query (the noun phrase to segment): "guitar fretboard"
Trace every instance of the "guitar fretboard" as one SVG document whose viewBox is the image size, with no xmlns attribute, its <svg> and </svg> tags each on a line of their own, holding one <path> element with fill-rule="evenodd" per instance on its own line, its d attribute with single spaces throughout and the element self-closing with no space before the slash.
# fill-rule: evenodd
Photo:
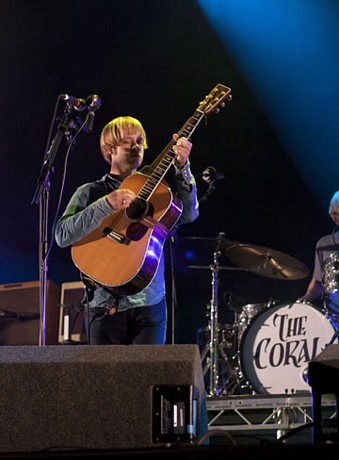
<svg viewBox="0 0 339 460">
<path fill-rule="evenodd" d="M 148 199 L 167 173 L 173 162 L 176 154 L 172 149 L 176 141 L 172 140 L 168 145 L 161 153 L 157 159 L 157 164 L 155 168 L 146 182 L 142 188 L 139 192 L 138 196 L 146 201 Z M 198 109 L 186 122 L 183 126 L 178 132 L 179 136 L 185 136 L 188 140 L 204 116 L 204 113 Z"/>
</svg>

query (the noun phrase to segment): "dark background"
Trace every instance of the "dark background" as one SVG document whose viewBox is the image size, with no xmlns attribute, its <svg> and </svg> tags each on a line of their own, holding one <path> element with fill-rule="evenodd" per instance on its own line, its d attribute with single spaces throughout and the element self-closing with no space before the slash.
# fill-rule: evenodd
<svg viewBox="0 0 339 460">
<path fill-rule="evenodd" d="M 207 200 L 201 200 L 199 220 L 178 230 L 172 247 L 173 257 L 169 257 L 169 243 L 165 248 L 168 263 L 169 341 L 173 340 L 171 316 L 175 312 L 175 342 L 180 343 L 195 342 L 197 330 L 207 324 L 207 306 L 210 301 L 214 244 L 213 239 L 221 232 L 233 240 L 275 249 L 299 260 L 309 268 L 310 275 L 300 280 L 277 280 L 242 271 L 220 270 L 219 306 L 220 322 L 233 322 L 233 312 L 225 301 L 226 293 L 231 291 L 236 306 L 262 302 L 292 302 L 305 291 L 313 269 L 314 245 L 320 236 L 331 231 L 333 226 L 327 214 L 328 202 L 338 184 L 319 174 L 319 182 L 311 187 L 297 168 L 285 143 L 264 107 L 262 95 L 260 101 L 226 45 L 222 43 L 194 0 L 157 1 L 153 0 L 72 0 L 66 1 L 2 0 L 0 5 L 1 105 L 0 139 L 1 143 L 1 244 L 0 282 L 4 284 L 39 279 L 39 205 L 32 204 L 50 130 L 54 138 L 57 125 L 51 125 L 56 102 L 60 93 L 83 97 L 98 93 L 103 106 L 97 111 L 93 133 L 80 135 L 69 157 L 63 194 L 61 188 L 66 152 L 65 139 L 60 144 L 51 173 L 48 205 L 49 236 L 53 222 L 57 215 L 57 203 L 61 195 L 61 213 L 72 193 L 80 184 L 101 177 L 108 169 L 99 151 L 99 138 L 102 126 L 118 115 L 131 115 L 141 120 L 150 138 L 144 164 L 150 163 L 168 143 L 172 136 L 194 112 L 200 102 L 218 82 L 232 88 L 233 99 L 218 114 L 214 113 L 199 125 L 192 139 L 191 165 L 197 181 L 199 197 L 204 197 L 208 186 L 201 178 L 202 171 L 211 164 L 224 175 Z M 49 237 L 48 278 L 60 283 L 79 280 L 79 273 L 71 261 L 69 249 L 59 249 Z M 230 267 L 224 253 L 220 260 L 222 267 Z M 173 299 L 172 267 L 174 271 L 176 303 Z M 318 193 L 326 182 L 326 191 L 319 200 Z M 207 240 L 186 240 L 185 237 L 203 237 Z M 201 269 L 188 268 L 189 265 L 205 266 Z M 317 159 L 320 167 L 325 156 Z"/>
</svg>

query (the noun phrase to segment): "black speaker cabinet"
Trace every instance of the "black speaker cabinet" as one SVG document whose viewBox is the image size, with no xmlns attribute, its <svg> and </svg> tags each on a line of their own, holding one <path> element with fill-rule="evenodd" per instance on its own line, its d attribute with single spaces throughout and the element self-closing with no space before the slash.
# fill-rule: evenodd
<svg viewBox="0 0 339 460">
<path fill-rule="evenodd" d="M 41 451 L 97 449 L 127 449 L 166 446 L 170 444 L 191 444 L 193 439 L 207 432 L 207 412 L 203 378 L 198 345 L 132 345 L 120 346 L 76 345 L 0 347 L 0 403 L 1 423 L 0 452 L 36 452 Z"/>
<path fill-rule="evenodd" d="M 328 393 L 339 393 L 339 344 L 334 344 L 328 346 L 312 360 L 308 363 L 308 374 L 309 384 L 315 389 L 323 394 Z"/>
<path fill-rule="evenodd" d="M 84 298 L 85 294 L 84 285 L 82 281 L 75 281 L 73 282 L 66 282 L 61 284 L 61 302 L 60 309 L 59 332 L 59 343 L 63 344 L 72 343 L 81 344 L 86 344 L 86 336 L 84 326 L 84 308 L 81 302 Z"/>
<path fill-rule="evenodd" d="M 39 281 L 33 281 L 31 282 L 13 283 L 0 285 L 0 345 L 40 345 L 40 285 Z M 59 312 L 60 292 L 60 286 L 54 282 L 49 280 L 47 283 L 46 317 L 45 321 L 46 333 L 46 345 L 53 345 L 58 343 Z"/>
<path fill-rule="evenodd" d="M 312 388 L 313 412 L 313 438 L 314 442 L 339 442 L 339 422 L 338 413 L 333 417 L 325 417 L 322 403 L 324 398 L 333 395 L 336 401 L 336 408 L 339 409 L 339 344 L 333 344 L 327 347 L 308 364 L 308 375 L 309 383 Z"/>
</svg>

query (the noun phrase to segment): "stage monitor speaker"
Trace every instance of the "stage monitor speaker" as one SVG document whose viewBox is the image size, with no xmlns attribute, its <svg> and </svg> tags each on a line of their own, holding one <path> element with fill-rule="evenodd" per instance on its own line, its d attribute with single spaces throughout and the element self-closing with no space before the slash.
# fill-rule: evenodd
<svg viewBox="0 0 339 460">
<path fill-rule="evenodd" d="M 85 344 L 87 340 L 84 327 L 84 307 L 82 304 L 82 300 L 84 299 L 85 295 L 84 285 L 82 281 L 76 281 L 72 282 L 66 282 L 61 284 L 61 298 L 59 326 L 59 335 L 58 340 L 60 344 Z"/>
<path fill-rule="evenodd" d="M 197 345 L 132 345 L 118 346 L 84 345 L 72 346 L 66 345 L 46 346 L 0 347 L 0 403 L 1 423 L 0 452 L 39 452 L 87 450 L 134 449 L 177 444 L 191 444 L 196 437 L 205 434 L 207 430 L 207 409 L 199 349 Z"/>
<path fill-rule="evenodd" d="M 312 360 L 308 364 L 308 379 L 310 385 L 318 390 L 322 393 L 334 393 L 339 392 L 339 344 L 333 344 L 328 346 Z"/>
<path fill-rule="evenodd" d="M 31 282 L 25 282 L 6 284 L 0 285 L 0 345 L 40 345 L 40 285 L 39 281 L 33 281 Z M 46 330 L 46 345 L 54 345 L 58 343 L 59 314 L 60 286 L 51 280 L 47 281 L 46 318 L 45 324 Z"/>
<path fill-rule="evenodd" d="M 339 405 L 339 344 L 333 344 L 328 346 L 308 364 L 308 379 L 309 383 L 312 388 L 313 410 L 313 439 L 315 443 L 322 442 L 339 442 L 339 423 L 338 412 L 336 416 L 324 417 L 323 398 L 329 398 L 330 395 L 334 395 L 337 409 Z"/>
</svg>

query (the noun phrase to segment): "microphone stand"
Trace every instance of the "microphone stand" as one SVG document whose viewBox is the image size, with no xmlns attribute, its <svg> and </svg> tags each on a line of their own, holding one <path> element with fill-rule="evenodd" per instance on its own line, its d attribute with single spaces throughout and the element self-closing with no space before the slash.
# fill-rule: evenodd
<svg viewBox="0 0 339 460">
<path fill-rule="evenodd" d="M 68 140 L 71 140 L 70 131 L 68 126 L 70 113 L 72 109 L 71 105 L 67 105 L 61 121 L 58 127 L 56 135 L 51 144 L 51 145 L 44 158 L 39 177 L 37 181 L 37 185 L 34 196 L 32 200 L 32 204 L 39 204 L 39 278 L 40 282 L 39 287 L 39 302 L 40 320 L 39 345 L 46 345 L 46 318 L 47 296 L 47 283 L 48 261 L 48 209 L 50 185 L 49 175 L 53 170 L 53 163 L 62 138 L 65 134 Z"/>
<path fill-rule="evenodd" d="M 170 254 L 170 260 L 171 276 L 172 284 L 171 289 L 172 293 L 171 306 L 171 345 L 175 344 L 176 336 L 175 338 L 176 326 L 176 318 L 177 300 L 176 277 L 176 273 L 175 269 L 176 265 L 176 258 L 175 260 L 176 252 L 176 248 L 177 236 L 176 229 L 175 227 L 170 236 L 169 250 Z"/>
</svg>

